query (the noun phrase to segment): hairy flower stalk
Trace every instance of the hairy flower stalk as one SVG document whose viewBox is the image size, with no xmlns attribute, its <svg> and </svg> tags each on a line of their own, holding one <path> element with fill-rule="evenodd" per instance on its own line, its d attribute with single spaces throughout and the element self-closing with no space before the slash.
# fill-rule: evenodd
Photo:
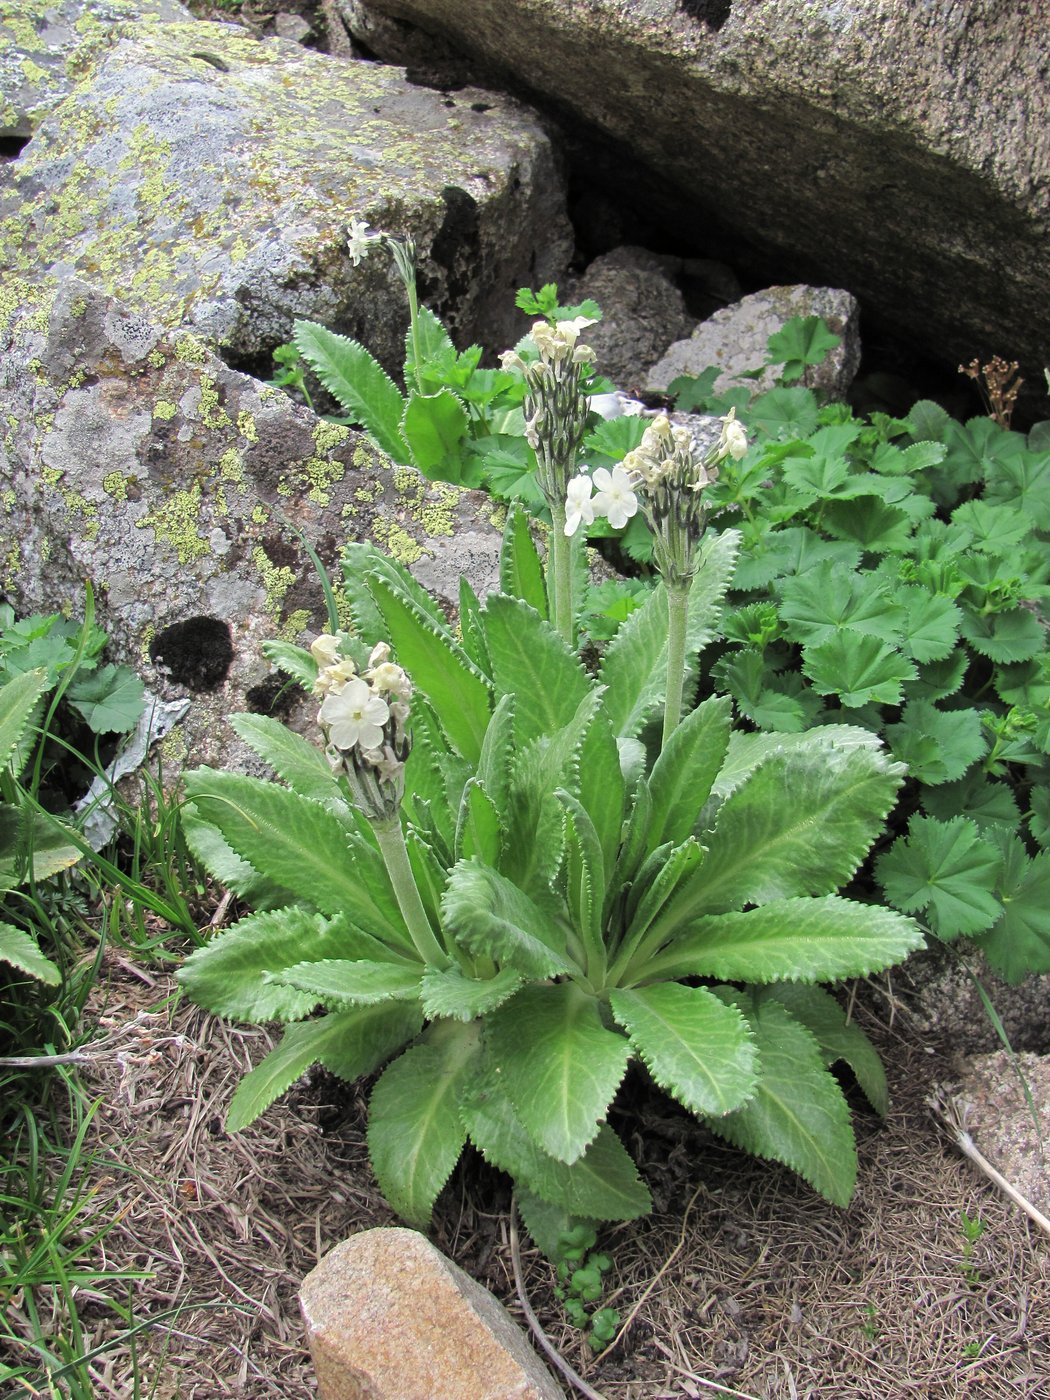
<svg viewBox="0 0 1050 1400">
<path fill-rule="evenodd" d="M 399 906 L 417 953 L 428 965 L 447 966 L 450 960 L 433 933 L 415 883 L 401 825 L 400 810 L 404 792 L 405 766 L 412 744 L 407 727 L 413 686 L 402 668 L 389 660 L 390 646 L 380 642 L 370 654 L 368 668 L 360 676 L 352 659 L 343 654 L 339 637 L 322 633 L 310 647 L 319 668 L 313 691 L 323 697 L 318 716 L 330 765 L 346 780 L 353 802 L 372 825 Z"/>
<path fill-rule="evenodd" d="M 553 323 L 537 321 L 529 335 L 540 357 L 527 365 L 514 351 L 502 356 L 502 366 L 522 371 L 528 390 L 524 404 L 526 437 L 536 454 L 538 483 L 550 508 L 553 525 L 550 548 L 552 564 L 548 572 L 549 613 L 558 632 L 570 646 L 574 644 L 574 615 L 569 535 L 566 530 L 566 498 L 586 426 L 588 406 L 581 382 L 595 356 L 590 348 L 577 342 L 580 332 L 594 321 L 585 317 Z"/>
<path fill-rule="evenodd" d="M 746 430 L 736 419 L 734 409 L 722 419 L 723 428 L 718 443 L 705 454 L 700 453 L 688 429 L 672 425 L 666 415 L 657 415 L 646 429 L 639 447 L 630 453 L 612 471 L 600 469 L 590 478 L 579 476 L 568 487 L 566 532 L 573 533 L 581 522 L 590 523 L 596 515 L 604 515 L 618 529 L 641 508 L 653 537 L 654 560 L 665 584 L 668 608 L 668 662 L 663 737 L 664 744 L 680 720 L 684 683 L 689 591 L 699 563 L 699 548 L 706 524 L 706 511 L 701 492 L 718 477 L 718 464 L 728 455 L 739 461 L 747 452 Z M 590 497 L 591 483 L 599 489 Z"/>
</svg>

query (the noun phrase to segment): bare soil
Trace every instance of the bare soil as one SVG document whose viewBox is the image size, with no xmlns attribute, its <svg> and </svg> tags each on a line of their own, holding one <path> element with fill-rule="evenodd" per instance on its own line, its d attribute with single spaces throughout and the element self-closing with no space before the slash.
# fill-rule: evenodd
<svg viewBox="0 0 1050 1400">
<path fill-rule="evenodd" d="M 925 1099 L 952 1068 L 874 994 L 857 1012 L 886 1059 L 894 1102 L 884 1125 L 856 1104 L 860 1175 L 855 1199 L 847 1211 L 829 1205 L 786 1169 L 752 1160 L 717 1140 L 641 1081 L 629 1087 L 619 1127 L 654 1192 L 655 1210 L 645 1221 L 608 1230 L 600 1243 L 614 1261 L 607 1298 L 630 1324 L 612 1352 L 596 1362 L 553 1298 L 551 1267 L 525 1240 L 526 1288 L 549 1338 L 606 1400 L 667 1400 L 727 1393 L 772 1400 L 914 1397 L 1050 1400 L 1050 1242 L 941 1139 Z M 299 1282 L 327 1250 L 354 1231 L 396 1222 L 371 1177 L 365 1141 L 367 1084 L 350 1086 L 321 1073 L 305 1079 L 243 1134 L 225 1134 L 224 1115 L 238 1079 L 274 1043 L 267 1029 L 230 1026 L 179 1000 L 170 975 L 113 959 L 90 1011 L 107 1040 L 83 1073 L 88 1092 L 100 1100 L 85 1148 L 96 1210 L 115 1222 L 99 1248 L 110 1270 L 140 1269 L 145 1277 L 81 1296 L 81 1313 L 96 1343 L 120 1332 L 111 1305 L 133 1298 L 135 1319 L 151 1325 L 99 1355 L 94 1367 L 99 1398 L 154 1394 L 158 1400 L 218 1400 L 230 1396 L 303 1400 L 316 1394 L 297 1306 Z M 521 1316 L 514 1289 L 508 1240 L 509 1182 L 469 1154 L 438 1201 L 432 1232 L 435 1243 Z M 968 1260 L 964 1258 L 963 1211 L 985 1227 Z"/>
</svg>

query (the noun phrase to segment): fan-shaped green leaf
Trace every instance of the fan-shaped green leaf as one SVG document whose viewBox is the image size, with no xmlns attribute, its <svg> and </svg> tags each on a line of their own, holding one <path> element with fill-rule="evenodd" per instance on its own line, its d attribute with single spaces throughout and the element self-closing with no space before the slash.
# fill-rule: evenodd
<svg viewBox="0 0 1050 1400">
<path fill-rule="evenodd" d="M 959 816 L 945 823 L 917 815 L 912 817 L 906 838 L 900 837 L 877 862 L 876 873 L 889 902 L 908 913 L 924 910 L 933 929 L 944 939 L 963 934 L 975 934 L 991 927 L 1002 915 L 1002 907 L 994 892 L 1001 867 L 1001 856 L 994 845 L 981 837 L 975 823 Z"/>
<path fill-rule="evenodd" d="M 900 704 L 902 683 L 917 675 L 914 664 L 875 637 L 841 630 L 820 644 L 806 648 L 802 668 L 819 694 L 835 694 L 849 708 L 857 708 L 872 701 L 891 705 Z"/>
<path fill-rule="evenodd" d="M 550 986 L 528 986 L 490 1016 L 487 1023 L 489 1051 L 505 1088 L 530 1136 L 543 1150 L 565 1163 L 577 1161 L 597 1135 L 600 1123 L 624 1075 L 631 1050 L 625 1037 L 604 1027 L 595 999 L 568 982 Z"/>
<path fill-rule="evenodd" d="M 907 654 L 920 663 L 942 660 L 949 656 L 957 641 L 963 613 L 946 595 L 931 593 L 916 586 L 897 590 L 897 595 L 906 610 L 907 619 L 904 631 L 903 647 Z"/>
<path fill-rule="evenodd" d="M 835 1205 L 848 1205 L 856 1180 L 856 1154 L 848 1106 L 836 1081 L 825 1067 L 817 1039 L 774 999 L 754 1007 L 745 994 L 719 989 L 724 1001 L 742 1007 L 755 1034 L 761 1069 L 754 1096 L 741 1108 L 725 1116 L 706 1120 L 715 1133 L 756 1156 L 778 1160 L 791 1167 Z"/>
<path fill-rule="evenodd" d="M 1004 860 L 997 888 L 1002 907 L 1001 915 L 990 929 L 976 936 L 992 968 L 1011 983 L 1020 983 L 1025 976 L 1050 972 L 1050 852 L 1043 852 L 1029 859 L 1021 840 L 1009 834 L 999 841 Z"/>
<path fill-rule="evenodd" d="M 1036 656 L 1046 648 L 1046 634 L 1035 613 L 1022 608 L 1015 608 L 1001 613 L 980 614 L 966 611 L 960 626 L 960 634 L 976 652 L 999 664 L 1024 661 Z"/>
<path fill-rule="evenodd" d="M 782 580 L 778 588 L 782 599 L 779 615 L 791 639 L 809 645 L 819 645 L 844 628 L 894 644 L 899 641 L 905 621 L 905 611 L 895 604 L 885 586 L 878 585 L 870 576 L 848 571 L 829 560 L 801 575 Z"/>
<path fill-rule="evenodd" d="M 987 750 L 987 742 L 983 730 L 981 713 L 974 709 L 941 711 L 928 701 L 916 700 L 905 706 L 900 723 L 887 726 L 884 735 L 896 758 L 908 766 L 909 776 L 928 785 L 957 780 Z"/>
<path fill-rule="evenodd" d="M 669 983 L 612 992 L 609 999 L 615 1017 L 630 1032 L 631 1042 L 659 1085 L 695 1113 L 719 1115 L 740 1107 L 753 1092 L 757 1077 L 757 1060 L 748 1024 L 737 1008 L 727 1005 L 705 988 L 695 988 Z"/>
</svg>

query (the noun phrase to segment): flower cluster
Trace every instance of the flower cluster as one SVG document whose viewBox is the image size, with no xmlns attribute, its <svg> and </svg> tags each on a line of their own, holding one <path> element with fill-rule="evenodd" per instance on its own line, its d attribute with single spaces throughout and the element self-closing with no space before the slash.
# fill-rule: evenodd
<svg viewBox="0 0 1050 1400">
<path fill-rule="evenodd" d="M 722 421 L 723 426 L 719 441 L 707 454 L 701 454 L 687 428 L 672 425 L 666 415 L 657 415 L 646 429 L 639 447 L 627 454 L 617 467 L 577 475 L 567 484 L 565 534 L 570 535 L 599 516 L 606 517 L 614 528 L 622 528 L 641 507 L 653 535 L 655 561 L 666 582 L 673 583 L 690 578 L 696 569 L 697 548 L 704 531 L 705 511 L 700 492 L 718 477 L 718 464 L 728 455 L 739 461 L 747 452 L 746 429 L 735 419 L 735 408 Z"/>
<path fill-rule="evenodd" d="M 311 652 L 319 667 L 313 691 L 323 699 L 317 717 L 326 741 L 326 752 L 332 767 L 345 773 L 357 807 L 372 820 L 389 820 L 395 818 L 404 793 L 404 767 L 412 742 L 406 728 L 412 685 L 402 667 L 390 661 L 390 646 L 383 642 L 375 646 L 369 657 L 367 669 L 360 675 L 352 659 L 343 652 L 340 637 L 322 633 L 311 646 Z"/>
<path fill-rule="evenodd" d="M 352 219 L 346 231 L 348 254 L 354 266 L 358 266 L 363 259 L 367 257 L 371 247 L 375 244 L 383 241 L 384 234 L 378 233 L 370 233 L 368 225 L 364 221 Z"/>
<path fill-rule="evenodd" d="M 520 370 L 529 389 L 524 404 L 526 437 L 536 454 L 538 482 L 550 505 L 561 507 L 585 430 L 589 403 L 580 386 L 583 376 L 594 357 L 593 349 L 579 342 L 580 331 L 595 322 L 589 317 L 555 322 L 537 321 L 529 334 L 540 358 L 527 364 L 514 350 L 501 355 L 502 368 Z"/>
</svg>

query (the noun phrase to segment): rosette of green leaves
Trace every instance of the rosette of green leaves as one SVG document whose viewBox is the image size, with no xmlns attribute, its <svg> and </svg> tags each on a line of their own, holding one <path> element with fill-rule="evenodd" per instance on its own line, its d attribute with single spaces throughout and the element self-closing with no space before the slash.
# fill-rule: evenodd
<svg viewBox="0 0 1050 1400">
<path fill-rule="evenodd" d="M 608 1115 L 631 1060 L 723 1137 L 756 1154 L 788 1163 L 831 1200 L 845 1204 L 854 1186 L 855 1154 L 848 1106 L 830 1066 L 845 1060 L 878 1109 L 886 1088 L 875 1050 L 818 982 L 868 974 L 899 960 L 922 942 L 912 919 L 840 896 L 893 804 L 902 772 L 871 733 L 845 725 L 799 735 L 734 735 L 727 698 L 711 698 L 689 713 L 659 755 L 648 747 L 663 700 L 666 609 L 660 590 L 625 622 L 594 678 L 545 621 L 542 569 L 522 520 L 511 517 L 503 557 L 503 591 L 481 603 L 463 584 L 458 634 L 406 572 L 365 545 L 347 549 L 345 588 L 361 636 L 389 638 L 416 688 L 402 821 L 418 889 L 447 961 L 427 967 L 414 951 L 372 836 L 316 749 L 268 718 L 237 716 L 234 728 L 276 770 L 281 784 L 201 769 L 187 779 L 189 841 L 216 875 L 258 910 L 189 958 L 180 980 L 201 1005 L 244 1021 L 285 1021 L 283 1041 L 238 1087 L 229 1126 L 247 1124 L 314 1062 L 350 1079 L 385 1066 L 371 1093 L 369 1143 L 375 1174 L 393 1207 L 422 1225 L 467 1142 L 514 1178 L 529 1229 L 552 1239 L 551 1218 L 630 1219 L 647 1211 L 650 1197 Z M 712 540 L 690 597 L 688 648 L 691 665 L 711 635 L 735 559 L 735 536 Z M 284 652 L 284 662 L 309 676 L 308 654 Z"/>
</svg>

